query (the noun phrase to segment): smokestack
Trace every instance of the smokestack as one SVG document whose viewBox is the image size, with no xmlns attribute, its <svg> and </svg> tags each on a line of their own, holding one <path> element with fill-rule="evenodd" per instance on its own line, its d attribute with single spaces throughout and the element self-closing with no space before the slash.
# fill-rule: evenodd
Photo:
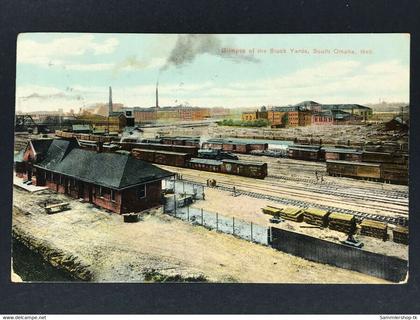
<svg viewBox="0 0 420 320">
<path fill-rule="evenodd" d="M 159 82 L 157 82 L 156 85 L 156 108 L 159 108 L 158 95 L 158 86 Z"/>
<path fill-rule="evenodd" d="M 112 95 L 112 89 L 110 85 L 109 90 L 109 114 L 108 112 L 109 116 L 111 115 L 113 110 Z"/>
</svg>

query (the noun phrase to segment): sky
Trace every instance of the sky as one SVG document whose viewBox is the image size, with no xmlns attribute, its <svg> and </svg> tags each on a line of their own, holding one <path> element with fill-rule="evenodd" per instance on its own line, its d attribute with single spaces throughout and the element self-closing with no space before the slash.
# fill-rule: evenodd
<svg viewBox="0 0 420 320">
<path fill-rule="evenodd" d="M 40 110 L 52 111 L 61 108 L 65 111 L 108 102 L 108 87 L 112 85 L 113 103 L 122 103 L 128 107 L 149 107 L 155 105 L 155 86 L 159 81 L 159 106 L 165 106 L 181 104 L 204 107 L 251 107 L 295 104 L 309 99 L 322 103 L 348 103 L 409 102 L 409 53 L 410 39 L 408 34 L 246 34 L 242 35 L 186 34 L 101 34 L 79 33 L 23 33 L 18 36 L 17 47 L 16 92 L 16 110 L 26 112 Z"/>
</svg>

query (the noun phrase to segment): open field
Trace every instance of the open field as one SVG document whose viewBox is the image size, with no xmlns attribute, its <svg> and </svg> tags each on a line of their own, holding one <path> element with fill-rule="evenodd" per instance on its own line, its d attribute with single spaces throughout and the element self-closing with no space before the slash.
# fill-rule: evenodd
<svg viewBox="0 0 420 320">
<path fill-rule="evenodd" d="M 26 237 L 33 237 L 33 243 L 52 248 L 64 254 L 61 258 L 74 257 L 92 273 L 94 281 L 144 281 L 146 274 L 152 269 L 166 277 L 179 277 L 183 279 L 199 279 L 204 276 L 208 282 L 263 282 L 286 283 L 386 283 L 386 281 L 355 272 L 307 261 L 272 249 L 200 227 L 193 226 L 155 211 L 143 217 L 143 221 L 131 224 L 123 223 L 121 216 L 107 213 L 92 206 L 49 191 L 43 191 L 37 195 L 14 188 L 14 204 L 13 231 Z M 71 210 L 48 216 L 40 205 L 47 199 L 52 197 L 62 201 L 71 201 Z"/>
</svg>

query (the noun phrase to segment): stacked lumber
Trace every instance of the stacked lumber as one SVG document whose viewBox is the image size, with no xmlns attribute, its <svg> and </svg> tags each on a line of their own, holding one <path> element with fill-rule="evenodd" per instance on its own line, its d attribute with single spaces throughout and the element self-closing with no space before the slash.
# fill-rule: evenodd
<svg viewBox="0 0 420 320">
<path fill-rule="evenodd" d="M 326 226 L 328 223 L 328 219 L 327 221 L 328 215 L 328 211 L 314 208 L 306 208 L 308 209 L 304 209 L 303 217 L 304 221 L 305 222 L 312 225 L 321 226 Z"/>
<path fill-rule="evenodd" d="M 398 226 L 393 229 L 393 241 L 397 243 L 400 243 L 408 245 L 408 239 L 409 235 L 408 232 L 408 228 L 400 226 Z"/>
<path fill-rule="evenodd" d="M 387 224 L 382 222 L 370 220 L 368 219 L 364 219 L 360 225 L 361 226 L 361 230 L 360 234 L 381 239 L 385 241 L 386 239 L 387 241 Z"/>
<path fill-rule="evenodd" d="M 303 210 L 299 208 L 289 207 L 285 207 L 287 208 L 283 208 L 280 212 L 280 217 L 284 218 L 284 219 L 293 221 L 297 222 L 301 222 L 303 219 Z"/>
<path fill-rule="evenodd" d="M 342 232 L 349 234 L 354 232 L 356 228 L 356 221 L 354 216 L 350 214 L 346 214 L 333 212 L 328 217 L 328 226 L 330 229 Z"/>
<path fill-rule="evenodd" d="M 274 216 L 279 215 L 281 210 L 280 208 L 275 207 L 267 205 L 266 207 L 262 208 L 262 210 L 264 214 L 268 214 Z"/>
</svg>

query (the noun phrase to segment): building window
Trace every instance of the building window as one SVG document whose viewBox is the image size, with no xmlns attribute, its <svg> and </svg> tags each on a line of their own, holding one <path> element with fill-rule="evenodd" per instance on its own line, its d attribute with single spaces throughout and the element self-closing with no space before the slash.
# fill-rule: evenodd
<svg viewBox="0 0 420 320">
<path fill-rule="evenodd" d="M 146 197 L 146 185 L 140 185 L 137 190 L 138 199 L 139 198 L 141 199 Z"/>
<path fill-rule="evenodd" d="M 114 201 L 115 201 L 115 192 L 112 188 L 110 191 L 111 196 L 111 200 Z"/>
</svg>

